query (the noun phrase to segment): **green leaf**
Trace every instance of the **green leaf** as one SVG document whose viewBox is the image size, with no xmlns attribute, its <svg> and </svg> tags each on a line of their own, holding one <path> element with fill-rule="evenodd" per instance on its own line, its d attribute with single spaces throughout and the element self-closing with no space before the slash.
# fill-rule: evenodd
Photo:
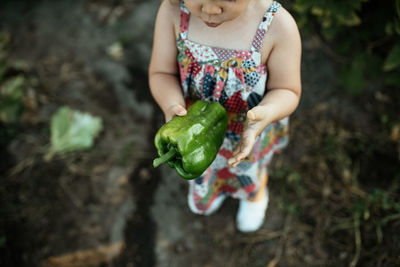
<svg viewBox="0 0 400 267">
<path fill-rule="evenodd" d="M 23 86 L 26 80 L 25 79 L 23 75 L 19 75 L 17 76 L 9 79 L 5 81 L 3 85 L 0 88 L 0 98 L 1 100 L 8 99 L 15 100 L 19 100 L 23 97 L 25 90 L 24 86 Z"/>
<path fill-rule="evenodd" d="M 51 117 L 51 144 L 48 156 L 50 158 L 55 154 L 62 154 L 66 152 L 82 150 L 91 148 L 93 146 L 94 140 L 103 128 L 102 118 L 98 117 L 95 117 L 89 114 L 70 109 L 69 107 L 62 107 Z"/>
<path fill-rule="evenodd" d="M 390 71 L 400 66 L 400 44 L 396 44 L 391 50 L 389 54 L 386 59 L 383 67 L 384 71 Z"/>
<path fill-rule="evenodd" d="M 338 14 L 337 18 L 339 22 L 339 23 L 348 26 L 355 26 L 360 24 L 361 22 L 361 20 L 359 16 L 354 12 L 348 12 L 350 13 Z"/>
<path fill-rule="evenodd" d="M 7 123 L 16 123 L 19 119 L 23 106 L 22 99 L 24 95 L 25 91 L 25 80 L 24 76 L 20 75 L 6 80 L 0 87 L 0 121 Z"/>
</svg>

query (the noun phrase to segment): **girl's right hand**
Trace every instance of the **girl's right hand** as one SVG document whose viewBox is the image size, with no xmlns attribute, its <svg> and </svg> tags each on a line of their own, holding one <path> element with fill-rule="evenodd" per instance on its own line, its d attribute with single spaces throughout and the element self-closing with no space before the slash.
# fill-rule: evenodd
<svg viewBox="0 0 400 267">
<path fill-rule="evenodd" d="M 179 104 L 175 104 L 171 106 L 170 106 L 166 112 L 165 114 L 165 118 L 166 122 L 170 121 L 173 117 L 177 115 L 178 116 L 185 116 L 187 113 L 186 109 L 181 105 Z"/>
</svg>

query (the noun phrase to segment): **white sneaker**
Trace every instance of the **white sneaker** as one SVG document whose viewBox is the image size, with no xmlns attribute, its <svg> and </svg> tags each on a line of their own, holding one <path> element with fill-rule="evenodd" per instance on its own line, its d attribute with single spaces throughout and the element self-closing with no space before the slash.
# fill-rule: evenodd
<svg viewBox="0 0 400 267">
<path fill-rule="evenodd" d="M 262 225 L 264 221 L 265 215 L 266 210 L 268 205 L 269 197 L 268 189 L 266 188 L 264 196 L 258 201 L 240 200 L 238 212 L 236 217 L 236 221 L 237 229 L 242 232 L 253 232 L 258 230 Z"/>
</svg>

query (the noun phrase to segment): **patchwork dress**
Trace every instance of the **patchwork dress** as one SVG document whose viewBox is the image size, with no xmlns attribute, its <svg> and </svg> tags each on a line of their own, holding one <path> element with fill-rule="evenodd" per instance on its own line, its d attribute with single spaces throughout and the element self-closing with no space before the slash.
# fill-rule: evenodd
<svg viewBox="0 0 400 267">
<path fill-rule="evenodd" d="M 189 182 L 189 205 L 194 212 L 201 214 L 206 214 L 213 201 L 219 197 L 226 195 L 236 198 L 243 199 L 250 197 L 257 193 L 261 179 L 266 175 L 266 168 L 274 154 L 286 146 L 288 141 L 288 117 L 270 124 L 257 138 L 253 149 L 248 158 L 235 168 L 230 167 L 227 163 L 228 159 L 232 157 L 232 152 L 237 146 L 240 140 L 247 111 L 256 106 L 262 99 L 265 93 L 267 78 L 267 66 L 261 63 L 261 54 L 260 50 L 263 39 L 276 13 L 281 5 L 274 1 L 262 18 L 251 46 L 251 50 L 237 50 L 212 47 L 193 42 L 187 38 L 190 13 L 181 0 L 181 20 L 179 36 L 177 40 L 179 69 L 182 89 L 188 106 L 196 100 L 201 99 L 211 102 L 216 100 L 227 110 L 228 118 L 227 132 L 222 145 L 215 160 L 201 176 Z"/>
</svg>

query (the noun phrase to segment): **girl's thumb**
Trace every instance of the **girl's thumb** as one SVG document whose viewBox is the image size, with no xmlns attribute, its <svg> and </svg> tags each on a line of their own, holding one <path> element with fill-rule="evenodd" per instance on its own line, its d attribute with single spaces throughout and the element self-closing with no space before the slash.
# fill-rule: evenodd
<svg viewBox="0 0 400 267">
<path fill-rule="evenodd" d="M 262 120 L 265 116 L 265 112 L 263 108 L 259 106 L 256 106 L 247 112 L 247 118 L 251 120 Z"/>
<path fill-rule="evenodd" d="M 173 109 L 173 111 L 176 115 L 181 116 L 185 116 L 186 114 L 187 113 L 185 108 L 184 108 L 180 105 L 176 105 Z"/>
</svg>

